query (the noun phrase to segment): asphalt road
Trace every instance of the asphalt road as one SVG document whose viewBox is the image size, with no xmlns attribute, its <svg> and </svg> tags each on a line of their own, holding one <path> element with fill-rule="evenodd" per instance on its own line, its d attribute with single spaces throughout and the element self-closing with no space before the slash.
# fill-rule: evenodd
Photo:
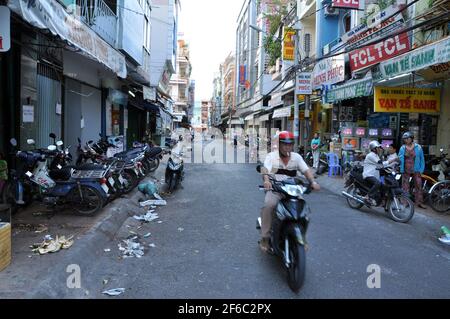
<svg viewBox="0 0 450 319">
<path fill-rule="evenodd" d="M 435 238 L 415 231 L 414 224 L 398 224 L 381 214 L 351 210 L 342 198 L 325 190 L 307 197 L 313 212 L 308 236 L 310 245 L 307 255 L 307 272 L 305 284 L 299 294 L 292 293 L 286 283 L 286 275 L 278 258 L 263 254 L 257 246 L 258 234 L 255 225 L 264 196 L 256 187 L 261 181 L 252 164 L 194 165 L 187 165 L 184 186 L 169 200 L 169 206 L 158 210 L 162 223 L 153 222 L 147 227 L 152 234 L 150 241 L 157 246 L 148 250 L 143 258 L 118 260 L 117 255 L 100 257 L 85 279 L 84 286 L 90 297 L 105 297 L 100 292 L 105 288 L 123 287 L 127 289 L 121 298 L 450 298 L 450 254 L 448 249 L 439 245 Z M 367 267 L 372 264 L 380 265 L 381 273 L 381 289 L 371 289 L 367 288 Z M 108 280 L 106 287 L 102 282 L 103 278 Z M 110 246 L 115 248 L 116 239 Z"/>
<path fill-rule="evenodd" d="M 308 236 L 307 268 L 305 284 L 299 294 L 291 292 L 286 282 L 286 274 L 279 259 L 261 252 L 257 244 L 260 235 L 254 227 L 265 195 L 255 187 L 261 183 L 254 164 L 187 164 L 183 188 L 166 197 L 168 205 L 157 209 L 160 218 L 148 224 L 141 225 L 129 217 L 118 232 L 110 232 L 113 220 L 98 226 L 90 236 L 93 240 L 85 247 L 86 239 L 77 241 L 72 249 L 49 256 L 40 256 L 28 260 L 28 267 L 10 268 L 7 274 L 13 284 L 3 287 L 11 293 L 5 296 L 18 296 L 11 290 L 18 285 L 28 293 L 35 288 L 38 293 L 32 297 L 77 298 L 219 298 L 277 298 L 287 299 L 296 298 L 450 298 L 450 249 L 438 243 L 425 218 L 415 218 L 408 224 L 395 223 L 381 212 L 359 211 L 350 209 L 342 197 L 325 189 L 306 197 L 313 211 Z M 142 234 L 151 233 L 150 237 L 140 239 L 145 246 L 145 255 L 141 258 L 122 259 L 118 246 L 122 239 L 134 233 Z M 67 264 L 81 265 L 81 289 L 66 289 Z M 375 264 L 381 268 L 381 288 L 367 288 L 368 266 Z M 101 291 L 113 288 L 126 288 L 125 292 L 117 297 L 106 297 Z M 131 199 L 124 209 L 129 210 L 129 216 L 143 213 Z M 18 284 L 17 280 L 26 281 L 33 277 L 31 285 Z M 33 285 L 41 277 L 45 281 L 42 285 Z M 33 266 L 37 261 L 40 266 L 38 273 Z M 106 215 L 115 213 L 107 210 Z"/>
</svg>

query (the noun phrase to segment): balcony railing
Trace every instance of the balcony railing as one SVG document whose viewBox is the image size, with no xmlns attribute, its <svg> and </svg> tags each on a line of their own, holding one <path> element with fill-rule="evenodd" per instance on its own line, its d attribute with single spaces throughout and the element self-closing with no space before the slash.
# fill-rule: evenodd
<svg viewBox="0 0 450 319">
<path fill-rule="evenodd" d="M 112 46 L 116 46 L 117 16 L 106 3 L 102 0 L 76 0 L 76 5 L 78 6 L 81 19 L 83 21 L 93 30 L 107 42 Z"/>
</svg>

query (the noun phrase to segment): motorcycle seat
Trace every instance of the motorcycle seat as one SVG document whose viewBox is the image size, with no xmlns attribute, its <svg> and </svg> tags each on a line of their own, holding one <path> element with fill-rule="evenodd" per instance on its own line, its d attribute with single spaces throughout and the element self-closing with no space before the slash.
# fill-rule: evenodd
<svg viewBox="0 0 450 319">
<path fill-rule="evenodd" d="M 429 176 L 434 179 L 437 180 L 440 174 L 440 172 L 439 171 L 435 171 L 425 170 L 423 174 Z"/>
<path fill-rule="evenodd" d="M 68 181 L 71 177 L 71 172 L 72 168 L 68 167 L 63 167 L 65 168 L 55 170 L 51 170 L 49 173 L 49 175 L 53 180 L 58 181 Z"/>
<path fill-rule="evenodd" d="M 148 155 L 151 157 L 154 157 L 160 154 L 161 152 L 162 154 L 162 148 L 158 147 L 153 147 L 148 151 Z"/>
</svg>

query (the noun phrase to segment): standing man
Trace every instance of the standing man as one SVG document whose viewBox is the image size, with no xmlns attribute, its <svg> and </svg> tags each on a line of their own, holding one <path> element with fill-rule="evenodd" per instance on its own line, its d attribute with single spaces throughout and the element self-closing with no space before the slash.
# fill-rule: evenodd
<svg viewBox="0 0 450 319">
<path fill-rule="evenodd" d="M 315 132 L 314 137 L 311 142 L 311 146 L 313 154 L 313 168 L 317 170 L 319 165 L 320 153 L 320 143 L 321 145 L 320 134 Z"/>
<path fill-rule="evenodd" d="M 404 144 L 400 149 L 399 153 L 400 165 L 400 172 L 402 175 L 402 183 L 403 189 L 405 193 L 410 193 L 410 187 L 409 180 L 412 175 L 414 181 L 415 187 L 415 201 L 418 207 L 422 208 L 426 208 L 423 203 L 422 181 L 421 174 L 424 172 L 425 166 L 424 154 L 421 146 L 414 142 L 414 135 L 410 132 L 406 132 L 402 137 Z"/>
</svg>

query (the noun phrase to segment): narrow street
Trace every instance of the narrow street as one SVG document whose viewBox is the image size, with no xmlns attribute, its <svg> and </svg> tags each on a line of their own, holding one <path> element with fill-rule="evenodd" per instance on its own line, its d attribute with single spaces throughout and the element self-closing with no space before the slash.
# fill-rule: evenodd
<svg viewBox="0 0 450 319">
<path fill-rule="evenodd" d="M 48 267 L 36 285 L 26 292 L 32 297 L 93 298 L 112 298 L 102 294 L 103 290 L 121 287 L 127 290 L 119 298 L 334 298 L 448 298 L 450 255 L 448 248 L 439 244 L 436 239 L 439 222 L 418 213 L 409 224 L 396 224 L 381 212 L 351 210 L 343 198 L 327 189 L 327 177 L 321 177 L 323 191 L 307 196 L 313 212 L 308 236 L 310 249 L 307 253 L 307 271 L 305 284 L 298 295 L 288 289 L 280 259 L 261 253 L 256 242 L 260 237 L 254 225 L 265 195 L 255 187 L 261 183 L 254 164 L 187 164 L 183 188 L 166 197 L 168 206 L 156 209 L 160 218 L 145 225 L 141 233 L 151 232 L 147 241 L 156 247 L 146 246 L 143 258 L 119 259 L 118 244 L 136 224 L 125 222 L 109 240 L 87 243 L 86 237 L 76 243 L 77 247 L 51 255 L 38 256 L 28 260 L 28 269 L 32 268 L 37 259 Z M 81 289 L 67 289 L 66 284 L 68 264 L 80 265 L 81 272 Z M 381 289 L 367 289 L 367 267 L 373 263 L 381 267 Z M 101 225 L 88 240 L 95 241 L 105 227 Z M 21 273 L 22 281 L 37 274 Z M 8 276 L 15 276 L 14 258 Z M 11 296 L 0 290 L 0 295 Z M 115 213 L 109 209 L 105 214 Z"/>
</svg>

